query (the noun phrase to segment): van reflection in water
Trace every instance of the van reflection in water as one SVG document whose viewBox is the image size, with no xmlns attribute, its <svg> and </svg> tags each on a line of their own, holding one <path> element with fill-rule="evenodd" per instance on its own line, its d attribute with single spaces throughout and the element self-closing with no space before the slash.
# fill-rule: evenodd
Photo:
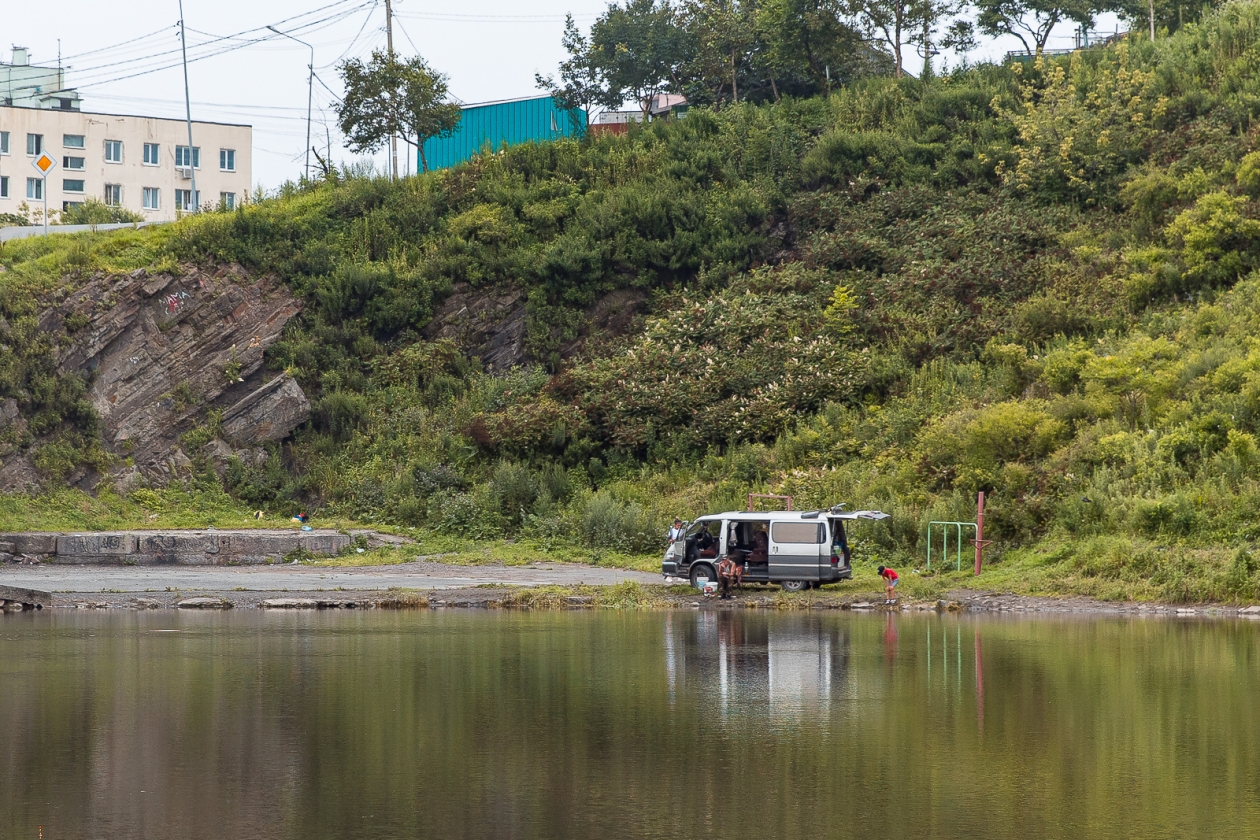
<svg viewBox="0 0 1260 840">
<path fill-rule="evenodd" d="M 742 611 L 697 611 L 689 614 L 669 613 L 665 621 L 665 661 L 671 703 L 682 693 L 721 712 L 722 716 L 766 715 L 775 720 L 791 720 L 827 711 L 832 699 L 855 699 L 856 692 L 849 675 L 850 641 L 848 628 L 807 615 L 769 617 Z"/>
</svg>

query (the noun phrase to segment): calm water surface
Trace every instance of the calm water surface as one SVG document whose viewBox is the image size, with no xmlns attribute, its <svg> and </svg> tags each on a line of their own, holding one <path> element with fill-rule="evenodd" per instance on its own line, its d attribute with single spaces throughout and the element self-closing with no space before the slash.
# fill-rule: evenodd
<svg viewBox="0 0 1260 840">
<path fill-rule="evenodd" d="M 455 612 L 265 614 L 83 613 L 0 615 L 0 835 L 7 838 L 103 838 L 834 838 L 1247 837 L 1260 836 L 1260 625 L 1147 620 L 1000 620 L 928 616 L 656 613 L 651 614 Z"/>
</svg>

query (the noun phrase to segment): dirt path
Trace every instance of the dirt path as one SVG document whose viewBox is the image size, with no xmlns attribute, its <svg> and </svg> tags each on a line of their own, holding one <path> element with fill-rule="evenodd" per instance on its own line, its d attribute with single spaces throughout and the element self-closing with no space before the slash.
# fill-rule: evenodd
<svg viewBox="0 0 1260 840">
<path fill-rule="evenodd" d="M 395 588 L 426 590 L 448 589 L 493 584 L 517 586 L 566 585 L 609 585 L 629 580 L 645 583 L 660 583 L 660 574 L 560 563 L 533 564 L 526 566 L 455 566 L 425 560 L 395 565 L 363 567 L 312 567 L 299 565 L 235 566 L 74 566 L 64 565 L 0 566 L 0 585 L 46 590 L 60 594 L 149 593 L 169 591 L 257 591 L 297 593 L 323 591 L 374 591 Z"/>
</svg>

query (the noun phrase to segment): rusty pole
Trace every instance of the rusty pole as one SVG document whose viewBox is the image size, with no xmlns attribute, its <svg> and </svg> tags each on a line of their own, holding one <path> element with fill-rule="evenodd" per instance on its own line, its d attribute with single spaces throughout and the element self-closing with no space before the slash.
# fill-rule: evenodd
<svg viewBox="0 0 1260 840">
<path fill-rule="evenodd" d="M 977 512 L 976 527 L 974 575 L 980 576 L 982 567 L 982 556 L 983 548 L 986 543 L 983 538 L 983 519 L 984 513 L 985 495 L 984 491 L 979 491 Z"/>
</svg>

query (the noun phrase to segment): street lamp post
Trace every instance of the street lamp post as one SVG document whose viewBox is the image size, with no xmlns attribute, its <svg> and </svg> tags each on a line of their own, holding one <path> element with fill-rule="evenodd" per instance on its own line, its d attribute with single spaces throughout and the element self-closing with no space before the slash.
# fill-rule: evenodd
<svg viewBox="0 0 1260 840">
<path fill-rule="evenodd" d="M 308 181 L 310 180 L 310 162 L 311 142 L 310 138 L 313 91 L 313 72 L 314 50 L 312 45 L 287 33 L 281 31 L 269 25 L 265 28 L 310 48 L 310 62 L 308 66 L 308 104 L 305 158 L 305 175 Z"/>
</svg>

